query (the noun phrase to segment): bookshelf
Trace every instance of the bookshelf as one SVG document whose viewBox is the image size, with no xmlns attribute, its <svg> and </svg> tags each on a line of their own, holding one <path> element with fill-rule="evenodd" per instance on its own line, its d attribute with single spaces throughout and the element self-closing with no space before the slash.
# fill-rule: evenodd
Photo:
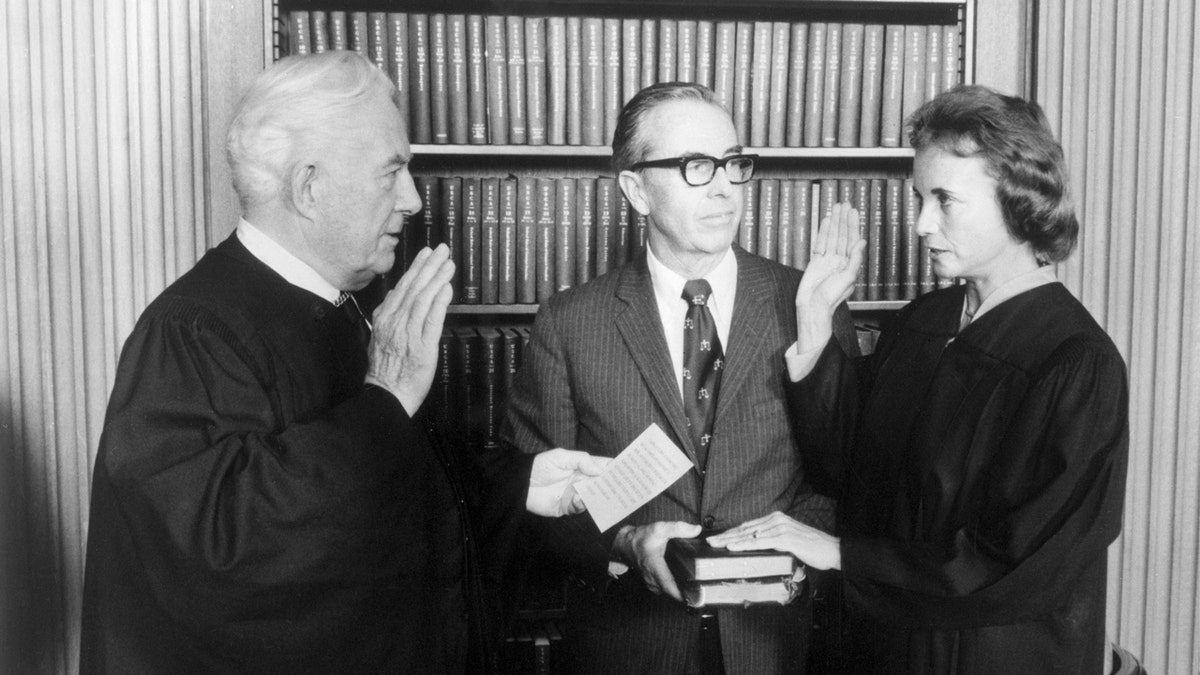
<svg viewBox="0 0 1200 675">
<path fill-rule="evenodd" d="M 913 153 L 901 136 L 902 121 L 918 104 L 955 83 L 975 81 L 976 0 L 717 0 L 700 6 L 692 0 L 395 0 L 267 0 L 263 10 L 274 28 L 265 47 L 267 62 L 291 53 L 343 46 L 358 49 L 397 80 L 410 125 L 415 174 L 427 208 L 406 226 L 408 258 L 422 245 L 450 242 L 460 269 L 443 345 L 442 364 L 432 397 L 451 419 L 464 420 L 470 444 L 495 443 L 506 383 L 519 364 L 522 342 L 541 302 L 554 292 L 586 281 L 633 258 L 644 235 L 615 183 L 609 163 L 611 131 L 621 104 L 642 86 L 672 78 L 704 82 L 727 104 L 747 151 L 760 155 L 755 179 L 747 185 L 747 208 L 738 242 L 744 249 L 802 268 L 817 221 L 833 201 L 851 200 L 862 211 L 869 258 L 851 306 L 869 346 L 872 326 L 920 293 L 948 283 L 922 267 L 910 183 Z"/>
</svg>

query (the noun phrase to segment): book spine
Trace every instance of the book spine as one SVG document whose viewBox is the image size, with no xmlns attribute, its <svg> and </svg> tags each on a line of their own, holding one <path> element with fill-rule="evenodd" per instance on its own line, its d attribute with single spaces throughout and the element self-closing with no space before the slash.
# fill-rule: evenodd
<svg viewBox="0 0 1200 675">
<path fill-rule="evenodd" d="M 563 145 L 567 143 L 568 95 L 568 63 L 566 33 L 566 23 L 564 17 L 548 17 L 546 21 L 546 44 L 548 77 L 546 101 L 547 107 L 547 143 L 553 145 Z"/>
<path fill-rule="evenodd" d="M 500 178 L 482 178 L 481 183 L 481 281 L 482 285 L 481 298 L 483 304 L 498 304 L 499 292 L 500 186 Z"/>
<path fill-rule="evenodd" d="M 544 145 L 547 141 L 547 72 L 545 40 L 545 21 L 539 17 L 525 17 L 524 22 L 524 29 L 526 48 L 526 100 L 528 133 L 527 142 L 531 145 Z"/>
<path fill-rule="evenodd" d="M 575 251 L 576 263 L 576 271 L 575 284 L 585 283 L 594 277 L 595 255 L 594 243 L 595 237 L 595 224 L 596 180 L 591 178 L 579 178 L 576 182 L 576 247 Z"/>
<path fill-rule="evenodd" d="M 501 371 L 501 335 L 499 330 L 493 327 L 478 328 L 479 337 L 480 359 L 478 372 L 481 379 L 481 391 L 483 398 L 481 404 L 482 413 L 481 432 L 482 448 L 488 450 L 496 449 L 499 444 L 499 427 L 503 409 L 503 402 L 500 390 Z"/>
<path fill-rule="evenodd" d="M 332 50 L 349 50 L 349 25 L 347 11 L 329 11 L 329 27 L 330 41 L 329 48 Z"/>
<path fill-rule="evenodd" d="M 632 227 L 633 243 L 632 241 L 633 250 L 632 255 L 640 254 L 646 247 L 648 228 L 648 215 L 635 211 L 633 215 Z"/>
<path fill-rule="evenodd" d="M 419 176 L 415 178 L 415 183 L 424 205 L 418 217 L 419 230 L 415 232 L 413 256 L 423 248 L 434 248 L 437 244 L 439 224 L 442 215 L 439 185 L 439 179 L 435 177 Z"/>
<path fill-rule="evenodd" d="M 583 141 L 583 108 L 584 104 L 583 81 L 584 60 L 583 43 L 583 31 L 582 20 L 578 17 L 566 17 L 566 62 L 567 66 L 566 91 L 566 132 L 568 145 L 581 145 Z"/>
<path fill-rule="evenodd" d="M 516 303 L 531 304 L 537 302 L 537 207 L 536 180 L 531 177 L 523 177 L 517 180 L 516 247 L 517 251 L 516 272 Z"/>
<path fill-rule="evenodd" d="M 813 23 L 809 25 L 808 48 L 808 66 L 806 82 L 803 147 L 821 147 L 821 139 L 823 103 L 825 96 L 825 88 L 826 23 Z"/>
<path fill-rule="evenodd" d="M 450 250 L 451 259 L 455 265 L 455 273 L 451 281 L 454 301 L 460 302 L 463 295 L 463 283 L 462 202 L 462 179 L 458 177 L 446 177 L 441 179 L 441 205 L 440 240 L 446 244 Z"/>
<path fill-rule="evenodd" d="M 368 57 L 374 65 L 384 72 L 389 72 L 391 56 L 389 52 L 389 27 L 390 19 L 388 13 L 382 12 L 369 12 L 368 17 Z"/>
<path fill-rule="evenodd" d="M 842 44 L 843 26 L 839 23 L 828 23 L 826 29 L 825 79 L 821 118 L 821 147 L 835 147 L 837 142 L 838 116 L 839 112 L 838 105 L 840 94 L 840 83 L 842 71 Z"/>
<path fill-rule="evenodd" d="M 902 250 L 902 262 L 901 267 L 903 299 L 914 299 L 921 291 L 920 269 L 921 261 L 920 241 L 916 231 L 916 198 L 910 191 L 907 195 L 905 180 L 892 178 L 889 182 L 889 195 L 894 188 L 895 212 L 889 211 L 889 217 L 893 218 L 895 225 L 889 227 L 889 231 L 895 233 L 896 246 Z"/>
<path fill-rule="evenodd" d="M 925 92 L 926 32 L 926 26 L 908 25 L 905 29 L 905 41 L 902 106 L 902 120 L 907 120 L 911 115 L 924 101 Z M 906 147 L 910 146 L 909 140 L 902 132 L 901 139 L 901 145 Z"/>
<path fill-rule="evenodd" d="M 816 212 L 813 207 L 814 182 L 810 179 L 794 179 L 795 214 L 794 221 L 793 252 L 793 266 L 802 270 L 806 269 L 811 256 L 811 250 L 814 228 L 814 216 Z"/>
<path fill-rule="evenodd" d="M 349 23 L 349 49 L 364 57 L 368 57 L 369 51 L 369 41 L 368 18 L 367 12 L 363 11 L 357 11 L 348 13 Z M 407 24 L 405 23 L 405 32 L 407 32 Z M 393 80 L 396 73 L 392 72 Z"/>
<path fill-rule="evenodd" d="M 850 193 L 848 198 L 842 198 L 859 212 L 859 237 L 869 243 L 868 229 L 870 225 L 870 192 L 868 179 L 848 179 L 839 182 L 839 193 L 845 194 L 846 186 L 849 185 Z M 867 273 L 870 262 L 868 250 L 867 264 L 860 267 L 853 299 L 860 300 L 866 299 L 867 287 Z"/>
<path fill-rule="evenodd" d="M 557 221 L 555 271 L 555 291 L 562 291 L 574 285 L 575 267 L 576 179 L 563 177 L 556 179 L 556 200 Z"/>
<path fill-rule="evenodd" d="M 450 142 L 450 125 L 449 104 L 450 96 L 447 21 L 445 14 L 432 14 L 429 19 L 430 63 L 429 71 L 430 82 L 428 91 L 432 137 L 432 142 L 436 144 L 446 144 Z"/>
<path fill-rule="evenodd" d="M 601 276 L 612 268 L 613 241 L 615 232 L 615 215 L 613 209 L 613 192 L 617 187 L 615 178 L 609 177 L 596 178 L 595 211 L 595 276 Z"/>
<path fill-rule="evenodd" d="M 386 70 L 396 87 L 397 91 L 396 101 L 401 114 L 407 125 L 410 141 L 415 142 L 412 106 L 413 90 L 413 76 L 411 71 L 414 67 L 413 61 L 416 57 L 417 47 L 410 37 L 409 15 L 401 13 L 387 13 L 386 18 L 386 33 L 387 45 L 386 50 L 388 65 Z M 374 38 L 369 29 L 366 34 L 368 46 Z M 423 83 L 428 86 L 427 78 Z M 369 50 L 363 56 L 368 56 Z"/>
<path fill-rule="evenodd" d="M 480 339 L 475 328 L 454 328 L 457 375 L 457 383 L 455 399 L 457 414 L 453 419 L 465 420 L 467 444 L 470 450 L 477 450 L 483 443 L 482 424 L 483 418 L 479 404 L 482 400 L 479 381 L 477 376 L 478 368 L 476 342 Z"/>
<path fill-rule="evenodd" d="M 326 52 L 330 50 L 330 40 L 327 26 L 328 22 L 327 12 L 322 10 L 312 10 L 310 31 L 311 45 L 312 52 L 317 54 Z"/>
<path fill-rule="evenodd" d="M 431 389 L 432 409 L 436 412 L 438 419 L 445 420 L 460 419 L 455 406 L 455 390 L 457 375 L 454 360 L 454 332 L 447 327 L 443 332 L 439 341 L 439 352 L 437 370 L 433 387 Z"/>
<path fill-rule="evenodd" d="M 582 106 L 582 144 L 590 146 L 604 145 L 604 70 L 603 19 L 589 17 L 583 19 L 582 30 L 582 41 L 583 59 L 581 81 L 583 99 Z"/>
<path fill-rule="evenodd" d="M 448 103 L 449 123 L 449 142 L 453 144 L 467 144 L 470 138 L 469 109 L 468 99 L 469 95 L 466 19 L 465 15 L 450 15 L 447 19 L 447 40 L 449 52 Z"/>
<path fill-rule="evenodd" d="M 892 300 L 914 297 L 916 284 L 913 284 L 913 294 L 909 294 L 908 285 L 913 269 L 910 265 L 911 261 L 907 257 L 908 251 L 906 246 L 903 220 L 902 179 L 886 179 L 885 184 L 885 194 L 884 243 L 886 254 L 884 289 L 885 299 Z"/>
<path fill-rule="evenodd" d="M 859 131 L 859 145 L 863 147 L 877 147 L 880 143 L 880 123 L 883 75 L 884 27 L 878 24 L 865 25 L 863 36 L 863 74 L 860 98 L 861 104 L 861 113 Z"/>
<path fill-rule="evenodd" d="M 504 16 L 486 16 L 485 21 L 486 36 L 485 40 L 487 77 L 486 89 L 487 95 L 487 124 L 490 144 L 504 145 L 509 143 L 509 123 L 507 67 L 506 25 Z"/>
<path fill-rule="evenodd" d="M 862 106 L 861 102 L 864 59 L 864 26 L 860 24 L 848 24 L 843 27 L 842 34 L 843 47 L 840 90 L 838 104 L 839 109 L 838 116 L 837 145 L 841 147 L 854 147 L 859 145 L 859 133 Z"/>
<path fill-rule="evenodd" d="M 752 22 L 740 21 L 735 24 L 736 31 L 734 57 L 734 83 L 732 116 L 738 141 L 747 144 L 750 140 L 750 125 L 753 58 L 754 54 L 754 26 Z"/>
<path fill-rule="evenodd" d="M 758 212 L 758 197 L 759 191 L 758 180 L 751 180 L 743 185 L 744 202 L 742 218 L 739 229 L 738 243 L 746 252 L 756 253 L 757 249 Z"/>
<path fill-rule="evenodd" d="M 517 263 L 517 179 L 510 177 L 499 181 L 499 212 L 497 248 L 497 303 L 502 304 L 512 304 L 516 303 Z"/>
<path fill-rule="evenodd" d="M 942 28 L 943 45 L 942 56 L 943 73 L 941 79 L 942 91 L 948 90 L 961 82 L 961 34 L 959 25 L 949 25 Z"/>
<path fill-rule="evenodd" d="M 868 188 L 869 194 L 866 212 L 868 252 L 868 264 L 866 286 L 866 300 L 883 300 L 888 292 L 889 282 L 893 290 L 897 288 L 896 277 L 897 270 L 894 265 L 893 249 L 886 240 L 884 226 L 884 198 L 883 189 L 884 181 L 880 179 L 870 179 Z"/>
<path fill-rule="evenodd" d="M 767 141 L 768 147 L 785 147 L 788 106 L 788 90 L 790 50 L 790 24 L 783 22 L 775 22 L 772 26 L 772 45 L 770 75 L 769 118 Z"/>
<path fill-rule="evenodd" d="M 482 300 L 482 241 L 481 200 L 482 187 L 480 178 L 463 177 L 462 197 L 463 249 L 461 274 L 462 278 L 462 289 L 461 302 L 465 304 L 480 304 Z"/>
<path fill-rule="evenodd" d="M 776 260 L 781 264 L 790 267 L 794 265 L 795 193 L 795 184 L 793 180 L 787 179 L 779 179 L 778 185 L 777 246 Z"/>
<path fill-rule="evenodd" d="M 771 105 L 771 69 L 773 50 L 773 28 L 771 23 L 761 21 L 752 23 L 749 106 L 746 123 L 749 132 L 748 136 L 739 134 L 739 138 L 744 139 L 748 138 L 751 147 L 766 147 L 768 142 L 771 121 L 770 117 Z"/>
<path fill-rule="evenodd" d="M 509 142 L 513 144 L 527 144 L 525 59 L 524 50 L 525 41 L 524 34 L 524 19 L 519 16 L 505 16 L 506 36 L 507 70 L 506 77 L 508 89 L 508 98 Z"/>
<path fill-rule="evenodd" d="M 715 59 L 714 80 L 713 89 L 717 100 L 721 107 L 728 111 L 733 111 L 734 75 L 734 66 L 736 46 L 736 24 L 732 22 L 718 22 L 715 27 L 715 44 L 714 51 Z"/>
<path fill-rule="evenodd" d="M 697 22 L 693 20 L 687 20 L 679 19 L 676 28 L 678 43 L 676 53 L 676 80 L 682 82 L 696 82 L 696 38 Z"/>
<path fill-rule="evenodd" d="M 884 147 L 900 147 L 903 123 L 902 116 L 902 104 L 904 92 L 904 75 L 905 27 L 901 25 L 888 25 L 885 32 L 883 80 L 882 85 L 880 131 L 880 145 Z"/>
<path fill-rule="evenodd" d="M 670 82 L 676 80 L 677 57 L 676 53 L 677 41 L 677 21 L 673 19 L 658 19 L 657 82 Z"/>
<path fill-rule="evenodd" d="M 918 281 L 918 294 L 923 294 L 933 290 L 937 285 L 937 279 L 934 273 L 925 239 L 916 236 L 916 228 L 919 211 L 918 203 L 913 184 L 912 178 L 906 178 L 902 189 L 904 209 L 905 234 L 906 240 L 912 238 L 916 240 L 917 244 L 916 276 Z"/>
<path fill-rule="evenodd" d="M 521 363 L 521 356 L 520 333 L 514 328 L 500 328 L 501 350 L 500 372 L 501 378 L 499 383 L 501 410 L 503 410 L 503 404 L 509 393 L 513 391 L 515 378 Z"/>
<path fill-rule="evenodd" d="M 467 35 L 468 91 L 467 104 L 469 131 L 469 144 L 484 144 L 488 143 L 487 94 L 487 72 L 485 26 L 483 16 L 469 14 L 466 18 Z"/>
<path fill-rule="evenodd" d="M 697 24 L 695 45 L 696 43 L 695 81 L 711 89 L 713 85 L 714 69 L 715 25 L 713 21 L 705 20 L 698 20 Z"/>
<path fill-rule="evenodd" d="M 621 80 L 622 70 L 621 19 L 603 19 L 603 45 L 604 65 L 603 88 L 603 134 L 600 145 L 608 144 L 613 137 L 617 125 L 617 121 L 623 105 Z"/>
<path fill-rule="evenodd" d="M 944 46 L 942 36 L 942 25 L 928 25 L 926 29 L 925 56 L 925 90 L 922 98 L 923 102 L 931 100 L 942 91 L 941 81 L 943 68 L 942 60 L 943 60 L 942 50 Z"/>
<path fill-rule="evenodd" d="M 778 236 L 779 180 L 775 179 L 759 179 L 757 255 L 772 260 L 778 260 L 777 243 Z"/>
<path fill-rule="evenodd" d="M 630 255 L 631 225 L 630 206 L 618 184 L 613 195 L 614 203 L 613 208 L 616 221 L 615 227 L 614 250 L 612 255 L 613 267 L 621 267 L 628 262 Z"/>
<path fill-rule="evenodd" d="M 303 10 L 296 10 L 289 13 L 287 25 L 288 55 L 304 55 L 313 53 L 312 51 L 310 21 L 310 12 Z"/>
<path fill-rule="evenodd" d="M 788 76 L 787 112 L 785 136 L 785 146 L 790 147 L 799 147 L 803 145 L 805 105 L 805 94 L 808 69 L 807 61 L 808 53 L 808 23 L 791 23 Z"/>
<path fill-rule="evenodd" d="M 658 42 L 658 27 L 656 19 L 642 19 L 641 24 L 642 35 L 641 40 L 642 51 L 641 60 L 641 88 L 647 87 L 657 82 Z"/>
<path fill-rule="evenodd" d="M 641 88 L 640 79 L 641 57 L 641 26 L 639 20 L 627 18 L 622 20 L 622 73 L 621 77 L 622 87 L 622 105 L 630 100 Z"/>
<path fill-rule="evenodd" d="M 546 302 L 555 291 L 556 279 L 555 268 L 556 244 L 556 187 L 554 178 L 540 178 L 536 178 L 536 187 L 537 257 L 536 302 Z"/>
</svg>

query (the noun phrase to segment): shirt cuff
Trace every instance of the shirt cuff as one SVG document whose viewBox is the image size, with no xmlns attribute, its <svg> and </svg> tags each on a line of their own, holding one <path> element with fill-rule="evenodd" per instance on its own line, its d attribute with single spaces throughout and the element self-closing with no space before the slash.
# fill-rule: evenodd
<svg viewBox="0 0 1200 675">
<path fill-rule="evenodd" d="M 784 356 L 790 381 L 794 383 L 803 379 L 811 373 L 826 345 L 818 346 L 804 352 L 798 352 L 798 342 L 793 342 L 786 350 Z"/>
</svg>

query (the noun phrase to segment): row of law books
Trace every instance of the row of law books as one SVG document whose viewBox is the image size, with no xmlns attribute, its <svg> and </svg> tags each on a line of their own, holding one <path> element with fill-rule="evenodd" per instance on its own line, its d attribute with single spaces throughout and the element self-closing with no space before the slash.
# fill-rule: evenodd
<svg viewBox="0 0 1200 675">
<path fill-rule="evenodd" d="M 898 147 L 906 144 L 902 121 L 923 102 L 960 81 L 962 39 L 959 25 L 914 25 L 819 22 L 717 21 L 662 18 L 657 19 L 298 10 L 288 13 L 285 36 L 287 53 L 296 54 L 351 48 L 371 59 L 395 80 L 413 143 L 604 146 L 610 144 L 621 107 L 640 89 L 656 82 L 689 81 L 711 86 L 721 104 L 731 112 L 739 137 L 751 147 Z"/>
<path fill-rule="evenodd" d="M 409 260 L 422 247 L 447 243 L 457 268 L 453 283 L 455 304 L 534 304 L 546 301 L 553 293 L 584 283 L 632 260 L 645 246 L 648 219 L 630 207 L 614 177 L 441 177 L 419 176 L 415 179 L 425 207 L 406 225 L 398 260 Z M 736 243 L 749 252 L 800 269 L 807 267 L 819 222 L 837 201 L 851 204 L 860 211 L 861 234 L 867 242 L 867 256 L 852 300 L 906 300 L 950 282 L 936 278 L 921 239 L 916 234 L 917 205 L 909 179 L 861 178 L 792 179 L 761 178 L 744 185 L 744 209 Z"/>
<path fill-rule="evenodd" d="M 440 340 L 438 367 L 428 400 L 435 414 L 452 425 L 451 429 L 468 448 L 489 449 L 498 447 L 500 428 L 507 396 L 529 340 L 529 325 L 509 326 L 447 326 Z"/>
</svg>

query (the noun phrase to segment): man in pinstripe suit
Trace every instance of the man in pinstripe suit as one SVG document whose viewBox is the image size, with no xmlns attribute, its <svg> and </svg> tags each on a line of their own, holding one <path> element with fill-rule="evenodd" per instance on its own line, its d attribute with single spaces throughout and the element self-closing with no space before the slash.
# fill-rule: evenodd
<svg viewBox="0 0 1200 675">
<path fill-rule="evenodd" d="M 614 457 L 652 422 L 663 428 L 693 461 L 695 467 L 663 493 L 603 534 L 585 516 L 544 522 L 545 552 L 576 579 L 569 597 L 567 634 L 577 673 L 803 673 L 811 625 L 811 601 L 805 596 L 789 605 L 726 609 L 706 618 L 687 611 L 662 556 L 667 540 L 727 528 L 777 510 L 823 528 L 832 524 L 832 502 L 812 492 L 805 480 L 784 403 L 784 350 L 796 337 L 794 299 L 801 272 L 750 254 L 733 245 L 743 208 L 742 186 L 752 176 L 754 156 L 743 155 L 732 122 L 708 88 L 693 84 L 667 83 L 645 88 L 623 108 L 613 142 L 613 164 L 624 192 L 635 209 L 648 216 L 647 251 L 627 265 L 582 286 L 554 295 L 539 311 L 523 365 L 509 399 L 504 439 L 527 453 L 565 446 Z M 688 304 L 680 296 L 686 281 L 705 279 L 712 288 L 708 303 L 725 356 L 710 438 L 705 448 L 693 440 L 683 402 L 683 327 Z M 834 328 L 846 349 L 857 352 L 848 310 L 841 307 Z"/>
</svg>

